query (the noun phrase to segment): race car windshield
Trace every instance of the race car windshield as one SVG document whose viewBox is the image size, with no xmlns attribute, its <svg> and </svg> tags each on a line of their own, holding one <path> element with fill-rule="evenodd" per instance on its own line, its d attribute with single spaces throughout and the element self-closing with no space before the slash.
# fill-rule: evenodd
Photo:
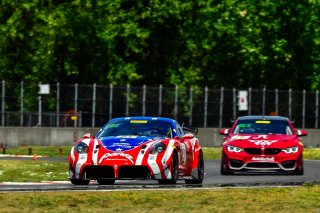
<svg viewBox="0 0 320 213">
<path fill-rule="evenodd" d="M 168 138 L 172 138 L 172 133 L 171 124 L 168 122 L 156 120 L 121 120 L 106 125 L 97 137 L 120 136 L 140 136 L 155 137 Z"/>
<path fill-rule="evenodd" d="M 293 132 L 287 121 L 279 120 L 239 120 L 235 128 L 234 129 L 233 134 L 276 134 L 291 135 L 294 133 Z"/>
</svg>

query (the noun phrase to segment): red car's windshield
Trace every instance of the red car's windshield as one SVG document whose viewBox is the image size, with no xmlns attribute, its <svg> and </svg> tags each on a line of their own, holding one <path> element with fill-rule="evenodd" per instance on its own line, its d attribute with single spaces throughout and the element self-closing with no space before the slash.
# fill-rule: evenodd
<svg viewBox="0 0 320 213">
<path fill-rule="evenodd" d="M 255 120 L 251 119 L 249 120 L 239 120 L 233 130 L 233 134 L 276 134 L 293 135 L 293 133 L 292 129 L 287 121 L 281 120 Z"/>
</svg>

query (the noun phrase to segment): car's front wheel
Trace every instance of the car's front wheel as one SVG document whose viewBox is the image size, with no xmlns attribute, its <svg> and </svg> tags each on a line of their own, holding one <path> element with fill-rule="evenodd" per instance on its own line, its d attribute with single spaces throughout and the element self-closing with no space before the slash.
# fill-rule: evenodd
<svg viewBox="0 0 320 213">
<path fill-rule="evenodd" d="M 198 158 L 198 178 L 196 179 L 187 179 L 185 180 L 186 184 L 201 184 L 203 182 L 204 174 L 204 165 L 203 154 L 201 150 Z"/>
<path fill-rule="evenodd" d="M 172 162 L 169 168 L 171 173 L 171 179 L 158 179 L 158 183 L 161 184 L 176 184 L 178 178 L 179 162 L 178 156 L 176 152 L 175 151 L 172 158 Z"/>
</svg>

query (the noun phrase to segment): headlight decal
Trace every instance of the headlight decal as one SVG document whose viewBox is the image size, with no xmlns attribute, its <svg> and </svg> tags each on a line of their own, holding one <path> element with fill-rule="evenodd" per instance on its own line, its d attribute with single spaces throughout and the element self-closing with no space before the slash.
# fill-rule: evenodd
<svg viewBox="0 0 320 213">
<path fill-rule="evenodd" d="M 244 151 L 244 149 L 239 147 L 233 146 L 228 145 L 227 148 L 228 151 L 230 152 L 234 152 L 238 153 Z"/>
<path fill-rule="evenodd" d="M 296 153 L 301 149 L 297 146 L 293 147 L 291 147 L 283 149 L 281 150 L 287 154 Z"/>
</svg>

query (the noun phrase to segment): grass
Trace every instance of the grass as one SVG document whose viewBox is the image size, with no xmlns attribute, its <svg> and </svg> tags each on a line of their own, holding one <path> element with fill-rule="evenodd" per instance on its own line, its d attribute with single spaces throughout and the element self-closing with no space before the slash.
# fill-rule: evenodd
<svg viewBox="0 0 320 213">
<path fill-rule="evenodd" d="M 303 187 L 275 188 L 227 188 L 204 190 L 171 190 L 155 191 L 151 190 L 143 191 L 111 191 L 107 192 L 103 191 L 65 192 L 41 192 L 37 193 L 29 192 L 12 192 L 0 193 L 0 202 L 1 208 L 0 212 L 21 212 L 21 206 L 24 212 L 152 212 L 227 212 L 311 212 L 320 212 L 320 186 Z"/>
<path fill-rule="evenodd" d="M 68 180 L 68 166 L 67 162 L 57 162 L 26 160 L 1 160 L 0 169 L 0 182 L 27 182 L 50 181 L 55 181 Z"/>
</svg>

